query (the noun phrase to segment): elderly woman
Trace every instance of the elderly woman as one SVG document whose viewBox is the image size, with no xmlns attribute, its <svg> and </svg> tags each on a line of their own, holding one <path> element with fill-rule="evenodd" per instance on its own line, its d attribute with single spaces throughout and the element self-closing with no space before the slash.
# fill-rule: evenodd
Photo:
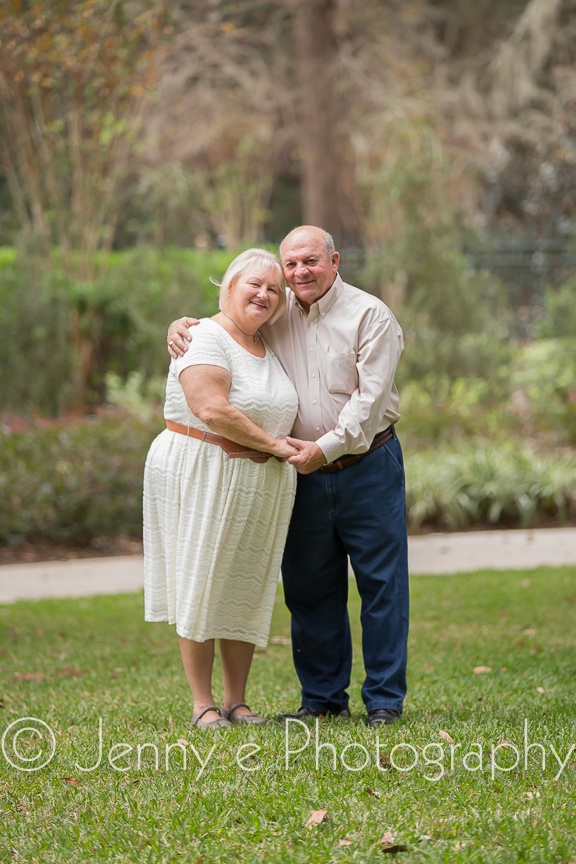
<svg viewBox="0 0 576 864">
<path fill-rule="evenodd" d="M 170 362 L 164 410 L 167 428 L 153 441 L 146 461 L 144 487 L 145 620 L 175 623 L 185 673 L 193 695 L 193 725 L 200 729 L 216 728 L 238 723 L 265 723 L 246 704 L 245 690 L 255 646 L 266 646 L 284 544 L 295 493 L 295 469 L 285 460 L 296 452 L 286 441 L 297 411 L 297 395 L 287 375 L 259 332 L 260 325 L 278 319 L 286 303 L 282 269 L 276 257 L 263 249 L 248 249 L 231 262 L 220 286 L 219 313 L 194 327 L 194 338 L 184 356 Z M 222 706 L 217 708 L 211 688 L 216 638 L 219 642 L 224 688 Z"/>
</svg>

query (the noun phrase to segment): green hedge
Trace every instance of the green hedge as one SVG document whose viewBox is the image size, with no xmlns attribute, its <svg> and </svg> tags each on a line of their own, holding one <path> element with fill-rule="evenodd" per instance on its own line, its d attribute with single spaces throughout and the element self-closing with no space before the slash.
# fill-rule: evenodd
<svg viewBox="0 0 576 864">
<path fill-rule="evenodd" d="M 56 250 L 48 262 L 0 249 L 0 368 L 4 369 L 0 392 L 0 412 L 57 417 L 67 411 L 71 402 L 75 366 L 79 361 L 79 352 L 72 342 L 72 318 L 77 315 L 84 349 L 89 348 L 91 370 L 86 403 L 95 407 L 106 402 L 105 379 L 107 373 L 114 372 L 124 378 L 131 372 L 139 371 L 146 378 L 166 374 L 168 359 L 165 343 L 167 325 L 175 318 L 188 313 L 196 317 L 214 314 L 217 308 L 217 290 L 209 278 L 220 279 L 233 256 L 234 252 L 138 248 L 100 256 L 93 262 L 97 276 L 89 282 L 74 278 Z"/>
<path fill-rule="evenodd" d="M 127 414 L 114 414 L 81 421 L 75 420 L 39 424 L 4 423 L 0 430 L 0 544 L 13 545 L 43 541 L 87 545 L 96 539 L 124 536 L 138 538 L 142 535 L 142 480 L 145 457 L 152 439 L 163 427 L 162 418 L 144 420 Z"/>
<path fill-rule="evenodd" d="M 451 453 L 430 451 L 407 456 L 408 519 L 412 528 L 426 526 L 445 531 L 456 531 L 480 526 L 497 527 L 535 527 L 542 525 L 575 523 L 576 517 L 576 453 L 539 455 L 528 447 L 519 448 L 510 442 L 481 446 L 462 445 L 459 452 Z"/>
<path fill-rule="evenodd" d="M 144 463 L 150 443 L 164 425 L 159 414 L 145 418 L 117 410 L 88 420 L 38 424 L 6 423 L 0 428 L 0 545 L 46 541 L 84 545 L 123 536 L 140 539 L 142 532 L 142 482 Z M 492 449 L 462 444 L 457 454 L 435 450 L 413 453 L 406 447 L 409 522 L 412 530 L 424 526 L 440 530 L 456 530 L 483 525 L 518 527 L 574 521 L 576 517 L 576 454 L 540 456 L 528 449 L 500 446 Z"/>
</svg>

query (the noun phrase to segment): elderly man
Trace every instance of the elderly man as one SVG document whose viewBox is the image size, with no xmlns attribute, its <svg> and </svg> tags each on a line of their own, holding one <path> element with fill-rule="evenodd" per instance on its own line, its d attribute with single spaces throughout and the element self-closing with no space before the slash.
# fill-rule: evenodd
<svg viewBox="0 0 576 864">
<path fill-rule="evenodd" d="M 348 608 L 348 559 L 352 566 L 361 600 L 362 647 L 365 673 L 361 694 L 368 713 L 368 726 L 391 725 L 401 715 L 406 689 L 408 618 L 408 582 L 405 484 L 402 451 L 394 429 L 399 417 L 399 397 L 393 380 L 403 345 L 402 331 L 390 309 L 377 298 L 343 282 L 338 272 L 340 257 L 329 234 L 316 226 L 301 226 L 290 232 L 280 244 L 280 257 L 288 286 L 286 311 L 279 321 L 263 328 L 264 335 L 294 383 L 299 397 L 299 410 L 289 442 L 299 451 L 289 459 L 298 471 L 297 493 L 282 563 L 282 578 L 286 603 L 291 613 L 293 661 L 303 690 L 300 710 L 279 718 L 302 718 L 326 715 L 351 716 L 348 708 L 352 650 Z M 168 336 L 174 356 L 185 349 L 187 318 L 171 324 Z"/>
</svg>

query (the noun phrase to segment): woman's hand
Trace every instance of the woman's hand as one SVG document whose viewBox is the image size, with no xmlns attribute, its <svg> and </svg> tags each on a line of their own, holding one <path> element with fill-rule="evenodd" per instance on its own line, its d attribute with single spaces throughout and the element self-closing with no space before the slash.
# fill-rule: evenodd
<svg viewBox="0 0 576 864">
<path fill-rule="evenodd" d="M 275 446 L 275 451 L 272 455 L 279 461 L 285 461 L 291 457 L 296 455 L 298 452 L 295 448 L 287 443 L 286 439 L 277 439 L 277 442 Z"/>
<path fill-rule="evenodd" d="M 199 319 L 184 317 L 172 322 L 168 328 L 167 339 L 167 349 L 170 355 L 173 359 L 177 359 L 185 354 L 188 348 L 192 338 L 188 332 L 188 328 L 199 323 Z"/>
<path fill-rule="evenodd" d="M 263 430 L 238 409 L 230 405 L 228 396 L 232 380 L 230 372 L 220 367 L 209 365 L 198 365 L 188 367 L 181 372 L 179 378 L 188 405 L 193 414 L 208 426 L 210 430 L 247 448 L 268 453 L 283 462 L 298 454 L 298 449 L 288 444 L 286 439 L 277 439 Z"/>
<path fill-rule="evenodd" d="M 290 457 L 290 462 L 300 474 L 309 474 L 326 464 L 327 460 L 325 455 L 321 449 L 315 442 L 302 440 L 289 437 L 287 440 L 297 453 Z"/>
</svg>

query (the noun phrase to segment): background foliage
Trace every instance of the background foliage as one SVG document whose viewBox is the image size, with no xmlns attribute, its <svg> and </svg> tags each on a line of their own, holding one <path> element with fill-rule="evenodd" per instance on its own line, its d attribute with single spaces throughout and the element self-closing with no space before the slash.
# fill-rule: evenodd
<svg viewBox="0 0 576 864">
<path fill-rule="evenodd" d="M 67 411 L 71 405 L 72 370 L 76 360 L 69 325 L 71 315 L 77 319 L 83 342 L 91 353 L 90 375 L 86 383 L 86 404 L 91 411 L 106 401 L 105 375 L 113 371 L 124 380 L 132 372 L 139 371 L 145 379 L 166 373 L 168 359 L 165 346 L 167 322 L 189 312 L 198 318 L 217 311 L 217 288 L 210 283 L 210 277 L 221 278 L 232 255 L 218 250 L 208 252 L 180 249 L 155 249 L 150 247 L 100 254 L 95 266 L 103 275 L 90 280 L 81 280 L 68 270 L 56 249 L 44 268 L 37 259 L 4 250 L 0 255 L 0 364 L 6 371 L 0 396 L 0 411 L 56 416 Z"/>
<path fill-rule="evenodd" d="M 571 0 L 514 0 L 386 2 L 338 0 L 269 0 L 160 2 L 12 0 L 0 8 L 0 243 L 0 413 L 5 446 L 0 481 L 8 491 L 3 543 L 41 536 L 87 542 L 114 532 L 139 533 L 135 491 L 147 446 L 158 428 L 166 368 L 165 325 L 182 314 L 213 314 L 217 295 L 208 278 L 219 278 L 235 253 L 251 244 L 276 244 L 295 223 L 310 222 L 331 229 L 343 254 L 342 276 L 387 301 L 404 328 L 406 348 L 397 374 L 402 403 L 401 435 L 408 455 L 412 526 L 463 527 L 472 523 L 521 524 L 574 519 L 569 481 L 576 435 L 576 331 L 573 169 L 575 150 L 576 32 Z M 107 471 L 106 453 L 118 445 L 125 461 L 117 472 Z M 117 428 L 136 428 L 132 455 Z M 49 473 L 54 465 L 73 465 L 72 474 Z M 18 477 L 22 498 L 9 497 Z M 118 508 L 118 495 L 126 499 L 125 519 Z M 83 471 L 82 448 L 91 454 Z"/>
</svg>

